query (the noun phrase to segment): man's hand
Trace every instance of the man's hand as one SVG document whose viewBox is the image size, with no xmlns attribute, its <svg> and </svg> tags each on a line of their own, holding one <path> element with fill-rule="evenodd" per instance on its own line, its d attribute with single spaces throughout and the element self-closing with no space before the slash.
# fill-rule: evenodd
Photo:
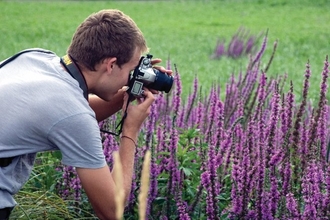
<svg viewBox="0 0 330 220">
<path fill-rule="evenodd" d="M 155 97 L 152 92 L 148 89 L 144 87 L 144 97 L 142 98 L 138 98 L 136 99 L 137 105 L 131 104 L 128 107 L 127 112 L 127 116 L 124 122 L 123 129 L 123 134 L 124 136 L 128 136 L 134 139 L 135 140 L 137 140 L 137 136 L 141 126 L 144 121 L 150 113 L 151 105 L 154 101 Z M 126 93 L 124 96 L 123 112 L 126 108 L 127 100 L 130 96 Z"/>
<path fill-rule="evenodd" d="M 151 63 L 153 66 L 153 68 L 157 69 L 162 72 L 166 73 L 168 75 L 172 75 L 173 73 L 173 71 L 165 68 L 166 67 L 155 65 L 155 64 L 159 63 L 163 60 L 157 58 L 156 59 L 152 59 L 151 62 Z"/>
</svg>

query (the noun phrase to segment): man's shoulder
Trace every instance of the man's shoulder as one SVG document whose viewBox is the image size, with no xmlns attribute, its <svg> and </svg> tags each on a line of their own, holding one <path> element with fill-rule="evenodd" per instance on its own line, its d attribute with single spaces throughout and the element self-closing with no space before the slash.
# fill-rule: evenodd
<svg viewBox="0 0 330 220">
<path fill-rule="evenodd" d="M 44 49 L 40 48 L 28 48 L 30 49 L 25 49 L 18 52 L 12 55 L 6 59 L 2 61 L 0 61 L 0 68 L 1 68 L 14 61 L 18 59 L 29 59 L 27 58 L 37 59 L 43 57 L 52 57 L 57 56 L 55 53 L 49 50 Z"/>
</svg>

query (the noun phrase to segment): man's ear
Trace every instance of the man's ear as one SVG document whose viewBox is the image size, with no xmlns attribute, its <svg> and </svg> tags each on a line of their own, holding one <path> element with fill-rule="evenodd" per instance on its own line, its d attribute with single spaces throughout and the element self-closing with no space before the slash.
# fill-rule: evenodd
<svg viewBox="0 0 330 220">
<path fill-rule="evenodd" d="M 105 59 L 105 61 L 104 61 L 106 64 L 107 72 L 111 73 L 113 69 L 115 64 L 116 64 L 117 58 L 115 57 L 110 58 Z"/>
</svg>

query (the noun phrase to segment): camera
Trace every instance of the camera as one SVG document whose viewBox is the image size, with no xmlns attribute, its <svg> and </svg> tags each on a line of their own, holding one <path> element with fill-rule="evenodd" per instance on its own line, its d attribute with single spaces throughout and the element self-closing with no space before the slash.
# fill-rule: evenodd
<svg viewBox="0 0 330 220">
<path fill-rule="evenodd" d="M 167 93 L 171 90 L 173 83 L 173 77 L 156 69 L 152 67 L 151 60 L 153 56 L 148 53 L 146 57 L 142 56 L 137 66 L 131 74 L 130 73 L 128 84 L 129 88 L 127 92 L 132 95 L 136 97 L 143 97 L 143 85 L 147 88 L 159 91 L 163 91 Z"/>
</svg>

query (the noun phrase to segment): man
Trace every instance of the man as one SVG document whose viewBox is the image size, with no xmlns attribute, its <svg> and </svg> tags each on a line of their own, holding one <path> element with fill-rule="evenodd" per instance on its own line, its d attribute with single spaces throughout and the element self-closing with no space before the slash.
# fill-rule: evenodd
<svg viewBox="0 0 330 220">
<path fill-rule="evenodd" d="M 62 163 L 76 168 L 83 187 L 99 219 L 114 219 L 116 211 L 115 198 L 116 183 L 106 164 L 103 152 L 98 122 L 117 112 L 121 108 L 125 109 L 128 97 L 123 86 L 127 85 L 130 72 L 138 65 L 141 55 L 147 51 L 146 43 L 142 33 L 131 18 L 117 10 L 103 10 L 89 16 L 77 29 L 73 37 L 66 56 L 62 59 L 49 51 L 38 49 L 23 52 L 2 62 L 0 70 L 0 206 L 0 219 L 7 219 L 15 204 L 13 197 L 29 178 L 37 152 L 53 150 L 60 150 L 62 154 Z M 152 91 L 144 88 L 144 99 L 137 99 L 137 105 L 128 105 L 127 116 L 124 122 L 120 144 L 119 153 L 123 168 L 124 191 L 127 199 L 131 188 L 132 177 L 134 162 L 134 156 L 139 130 L 143 122 L 150 112 L 150 107 L 155 98 Z M 170 70 L 159 67 L 161 71 L 171 75 Z M 152 64 L 160 63 L 161 59 L 154 59 Z"/>
</svg>

